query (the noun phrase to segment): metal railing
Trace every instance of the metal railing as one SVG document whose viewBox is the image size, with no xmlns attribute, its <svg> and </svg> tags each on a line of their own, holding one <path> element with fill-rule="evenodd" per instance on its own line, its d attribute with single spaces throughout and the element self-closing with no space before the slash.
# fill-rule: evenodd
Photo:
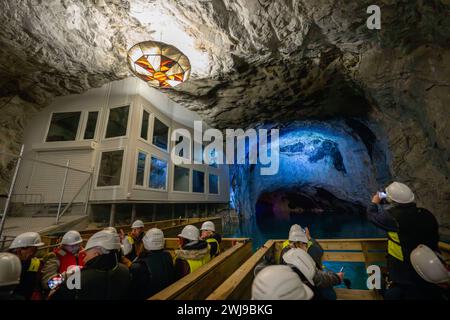
<svg viewBox="0 0 450 320">
<path fill-rule="evenodd" d="M 43 203 L 43 195 L 41 194 L 36 193 L 24 194 L 19 194 L 13 193 L 11 196 L 11 202 L 21 202 L 25 204 L 39 204 L 39 205 Z"/>
<path fill-rule="evenodd" d="M 92 168 L 88 171 L 70 166 L 69 160 L 64 164 L 50 162 L 24 155 L 24 145 L 22 145 L 20 153 L 17 155 L 0 151 L 0 155 L 8 157 L 15 160 L 15 167 L 10 186 L 9 191 L 5 198 L 3 212 L 0 223 L 0 239 L 3 234 L 7 217 L 11 210 L 11 204 L 14 203 L 20 204 L 14 210 L 23 210 L 18 215 L 32 218 L 42 213 L 44 217 L 50 215 L 47 205 L 58 203 L 54 224 L 59 224 L 61 218 L 75 203 L 83 206 L 79 213 L 87 214 L 89 200 L 92 188 L 93 172 Z M 46 185 L 39 182 L 46 181 L 37 178 L 33 179 L 34 174 L 38 175 L 44 172 L 49 173 L 43 178 L 52 177 Z M 24 170 L 30 170 L 32 174 L 28 174 L 19 170 L 24 162 L 32 163 L 31 169 L 26 166 Z M 31 206 L 40 206 L 37 210 Z M 23 207 L 19 206 L 23 203 Z"/>
</svg>

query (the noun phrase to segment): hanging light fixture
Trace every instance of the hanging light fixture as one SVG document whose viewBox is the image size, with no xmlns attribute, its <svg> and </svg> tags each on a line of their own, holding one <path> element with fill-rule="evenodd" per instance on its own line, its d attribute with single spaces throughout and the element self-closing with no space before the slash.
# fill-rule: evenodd
<svg viewBox="0 0 450 320">
<path fill-rule="evenodd" d="M 189 60 L 182 52 L 173 46 L 161 42 L 153 41 L 145 41 L 135 45 L 129 50 L 127 59 L 130 70 L 138 77 L 152 86 L 160 88 L 169 88 L 174 87 L 189 79 L 191 66 Z"/>
</svg>

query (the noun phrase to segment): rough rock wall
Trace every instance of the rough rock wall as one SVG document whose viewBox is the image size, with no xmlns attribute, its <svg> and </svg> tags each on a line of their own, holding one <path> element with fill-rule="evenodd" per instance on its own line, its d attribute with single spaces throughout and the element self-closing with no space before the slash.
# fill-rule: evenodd
<svg viewBox="0 0 450 320">
<path fill-rule="evenodd" d="M 105 0 L 107 6 L 99 7 L 94 0 L 0 0 L 0 74 L 1 150 L 17 153 L 27 116 L 45 106 L 54 96 L 80 92 L 130 75 L 126 66 L 126 50 L 133 44 L 144 39 L 158 39 L 158 27 L 155 23 L 140 20 L 132 13 L 133 9 L 163 11 L 193 39 L 195 49 L 209 57 L 205 70 L 194 71 L 191 81 L 168 93 L 172 99 L 197 112 L 210 124 L 219 127 L 246 127 L 265 122 L 351 116 L 363 117 L 380 122 L 389 140 L 394 178 L 403 180 L 413 185 L 421 203 L 435 212 L 443 225 L 449 223 L 450 191 L 449 175 L 450 159 L 449 108 L 450 0 L 379 0 L 382 16 L 382 30 L 368 30 L 365 24 L 367 16 L 366 9 L 374 1 L 320 0 L 223 0 L 201 1 L 167 0 Z M 11 159 L 1 156 L 1 191 L 6 191 L 12 166 Z"/>
</svg>

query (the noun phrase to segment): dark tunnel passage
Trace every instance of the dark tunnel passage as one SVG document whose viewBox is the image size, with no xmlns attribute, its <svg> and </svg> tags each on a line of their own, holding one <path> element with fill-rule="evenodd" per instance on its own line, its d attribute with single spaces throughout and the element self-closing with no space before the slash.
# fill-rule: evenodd
<svg viewBox="0 0 450 320">
<path fill-rule="evenodd" d="M 366 209 L 363 205 L 346 200 L 340 199 L 325 189 L 318 187 L 308 187 L 304 188 L 280 189 L 275 191 L 262 193 L 255 204 L 255 217 L 256 223 L 262 233 L 273 233 L 274 230 L 289 230 L 290 225 L 297 223 L 314 231 L 315 236 L 328 237 L 333 237 L 347 231 L 351 228 L 362 235 L 366 233 L 378 234 L 377 230 L 367 220 L 365 214 Z"/>
<path fill-rule="evenodd" d="M 313 230 L 314 236 L 323 238 L 350 237 L 383 236 L 383 233 L 368 221 L 365 213 L 372 193 L 390 181 L 390 171 L 388 163 L 388 151 L 383 142 L 383 135 L 379 133 L 374 125 L 359 119 L 348 119 L 343 120 L 313 121 L 296 122 L 280 129 L 279 150 L 279 171 L 273 175 L 261 175 L 260 164 L 252 165 L 233 165 L 230 171 L 232 204 L 241 214 L 253 220 L 256 233 L 260 233 L 262 239 L 285 238 L 291 224 L 298 223 Z M 250 232 L 255 235 L 255 229 Z"/>
</svg>

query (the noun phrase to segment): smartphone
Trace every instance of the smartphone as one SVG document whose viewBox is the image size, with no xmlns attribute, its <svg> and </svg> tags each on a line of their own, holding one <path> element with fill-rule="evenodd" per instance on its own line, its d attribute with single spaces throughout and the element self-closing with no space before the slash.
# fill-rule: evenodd
<svg viewBox="0 0 450 320">
<path fill-rule="evenodd" d="M 53 277 L 49 280 L 48 281 L 48 286 L 50 289 L 54 289 L 56 288 L 64 282 L 64 277 L 60 274 L 57 275 Z"/>
<path fill-rule="evenodd" d="M 380 199 L 386 199 L 387 196 L 385 192 L 378 192 L 378 195 Z"/>
</svg>

